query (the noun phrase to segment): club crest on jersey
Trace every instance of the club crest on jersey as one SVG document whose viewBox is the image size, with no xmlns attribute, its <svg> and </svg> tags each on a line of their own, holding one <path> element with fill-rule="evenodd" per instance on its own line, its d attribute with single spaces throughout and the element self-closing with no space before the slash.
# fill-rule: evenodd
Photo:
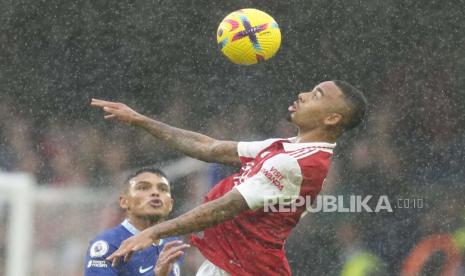
<svg viewBox="0 0 465 276">
<path fill-rule="evenodd" d="M 100 240 L 93 243 L 90 249 L 90 257 L 94 258 L 97 257 L 101 257 L 105 255 L 108 251 L 109 250 L 109 246 L 107 242 L 103 240 Z"/>
<path fill-rule="evenodd" d="M 174 275 L 177 276 L 181 275 L 180 271 L 180 267 L 179 267 L 178 263 L 174 263 L 173 266 L 173 270 L 172 270 Z"/>
<path fill-rule="evenodd" d="M 247 179 L 250 172 L 254 164 L 253 160 L 252 162 L 248 162 L 242 166 L 241 171 L 242 169 L 242 174 L 238 176 L 234 176 L 233 178 L 233 182 L 234 186 L 240 185 L 241 184 Z"/>
</svg>

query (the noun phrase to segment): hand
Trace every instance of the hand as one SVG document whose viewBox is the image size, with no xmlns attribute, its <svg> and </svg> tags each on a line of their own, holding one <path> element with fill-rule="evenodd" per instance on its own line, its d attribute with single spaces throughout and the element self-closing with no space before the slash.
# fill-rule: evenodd
<svg viewBox="0 0 465 276">
<path fill-rule="evenodd" d="M 96 99 L 92 99 L 91 106 L 95 107 L 99 107 L 103 109 L 107 114 L 103 117 L 106 119 L 111 119 L 115 118 L 119 120 L 130 124 L 134 124 L 138 119 L 142 117 L 142 115 L 138 113 L 123 103 L 119 103 L 107 101 Z"/>
<path fill-rule="evenodd" d="M 153 229 L 151 227 L 136 235 L 129 238 L 121 243 L 120 247 L 111 255 L 105 259 L 111 262 L 113 267 L 119 264 L 122 257 L 124 262 L 128 261 L 136 251 L 142 250 L 152 245 L 156 239 L 153 234 Z"/>
<path fill-rule="evenodd" d="M 178 241 L 172 241 L 167 243 L 164 247 L 160 254 L 156 263 L 154 271 L 155 275 L 160 276 L 168 276 L 172 269 L 175 262 L 184 254 L 183 250 L 191 246 L 188 244 L 183 244 L 182 241 L 176 240 Z"/>
</svg>

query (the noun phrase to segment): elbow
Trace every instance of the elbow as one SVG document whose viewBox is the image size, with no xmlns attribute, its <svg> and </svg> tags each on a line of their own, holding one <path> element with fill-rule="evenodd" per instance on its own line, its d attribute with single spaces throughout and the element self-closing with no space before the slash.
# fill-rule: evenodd
<svg viewBox="0 0 465 276">
<path fill-rule="evenodd" d="M 213 140 L 204 148 L 203 153 L 203 159 L 205 162 L 212 163 L 219 163 L 222 158 L 222 153 L 219 149 L 217 140 Z"/>
<path fill-rule="evenodd" d="M 231 217 L 231 218 L 243 212 L 250 210 L 249 206 L 248 205 L 243 197 L 239 192 L 238 190 L 234 189 L 232 189 L 227 195 L 222 198 L 224 201 L 223 206 L 226 206 L 226 211 L 230 213 Z"/>
</svg>

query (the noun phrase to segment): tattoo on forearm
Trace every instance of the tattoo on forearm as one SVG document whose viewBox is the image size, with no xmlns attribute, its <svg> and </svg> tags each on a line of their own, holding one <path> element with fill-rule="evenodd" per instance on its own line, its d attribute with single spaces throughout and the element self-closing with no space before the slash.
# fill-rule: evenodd
<svg viewBox="0 0 465 276">
<path fill-rule="evenodd" d="M 207 228 L 231 219 L 238 214 L 248 209 L 248 206 L 240 195 L 235 195 L 234 197 L 226 198 L 222 198 L 203 204 L 183 215 L 155 226 L 156 232 L 154 235 L 158 238 L 177 235 L 181 235 L 203 230 Z"/>
<path fill-rule="evenodd" d="M 240 160 L 236 152 L 237 144 L 236 142 L 231 142 L 219 141 L 202 134 L 170 126 L 161 122 L 160 122 L 147 118 L 139 125 L 155 137 L 166 143 L 170 147 L 187 155 L 207 162 L 213 162 L 224 163 L 237 166 L 240 165 Z"/>
</svg>

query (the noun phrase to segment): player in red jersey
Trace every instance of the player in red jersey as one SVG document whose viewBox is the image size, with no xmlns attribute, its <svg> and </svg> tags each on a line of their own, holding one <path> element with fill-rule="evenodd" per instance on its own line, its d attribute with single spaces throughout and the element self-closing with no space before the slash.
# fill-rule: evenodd
<svg viewBox="0 0 465 276">
<path fill-rule="evenodd" d="M 278 202 L 294 200 L 297 196 L 314 199 L 320 190 L 329 168 L 333 148 L 337 139 L 342 133 L 355 127 L 362 121 L 365 114 L 366 100 L 361 92 L 346 82 L 340 81 L 327 81 L 317 85 L 312 91 L 300 93 L 297 100 L 289 107 L 290 121 L 298 127 L 298 133 L 296 137 L 284 139 L 273 139 L 257 142 L 239 142 L 217 140 L 201 134 L 176 128 L 144 116 L 123 104 L 92 99 L 92 106 L 103 108 L 106 119 L 116 119 L 142 128 L 171 147 L 195 158 L 205 161 L 241 166 L 240 172 L 226 178 L 216 185 L 206 196 L 205 203 L 178 217 L 156 225 L 125 241 L 108 259 L 115 264 L 123 259 L 128 260 L 133 253 L 149 246 L 156 240 L 164 237 L 180 235 L 204 230 L 203 237 L 194 236 L 191 241 L 207 259 L 199 269 L 196 275 L 290 275 L 291 271 L 284 253 L 284 242 L 299 220 L 306 206 L 299 206 L 295 210 L 284 212 L 268 212 L 263 208 L 270 199 Z"/>
</svg>

